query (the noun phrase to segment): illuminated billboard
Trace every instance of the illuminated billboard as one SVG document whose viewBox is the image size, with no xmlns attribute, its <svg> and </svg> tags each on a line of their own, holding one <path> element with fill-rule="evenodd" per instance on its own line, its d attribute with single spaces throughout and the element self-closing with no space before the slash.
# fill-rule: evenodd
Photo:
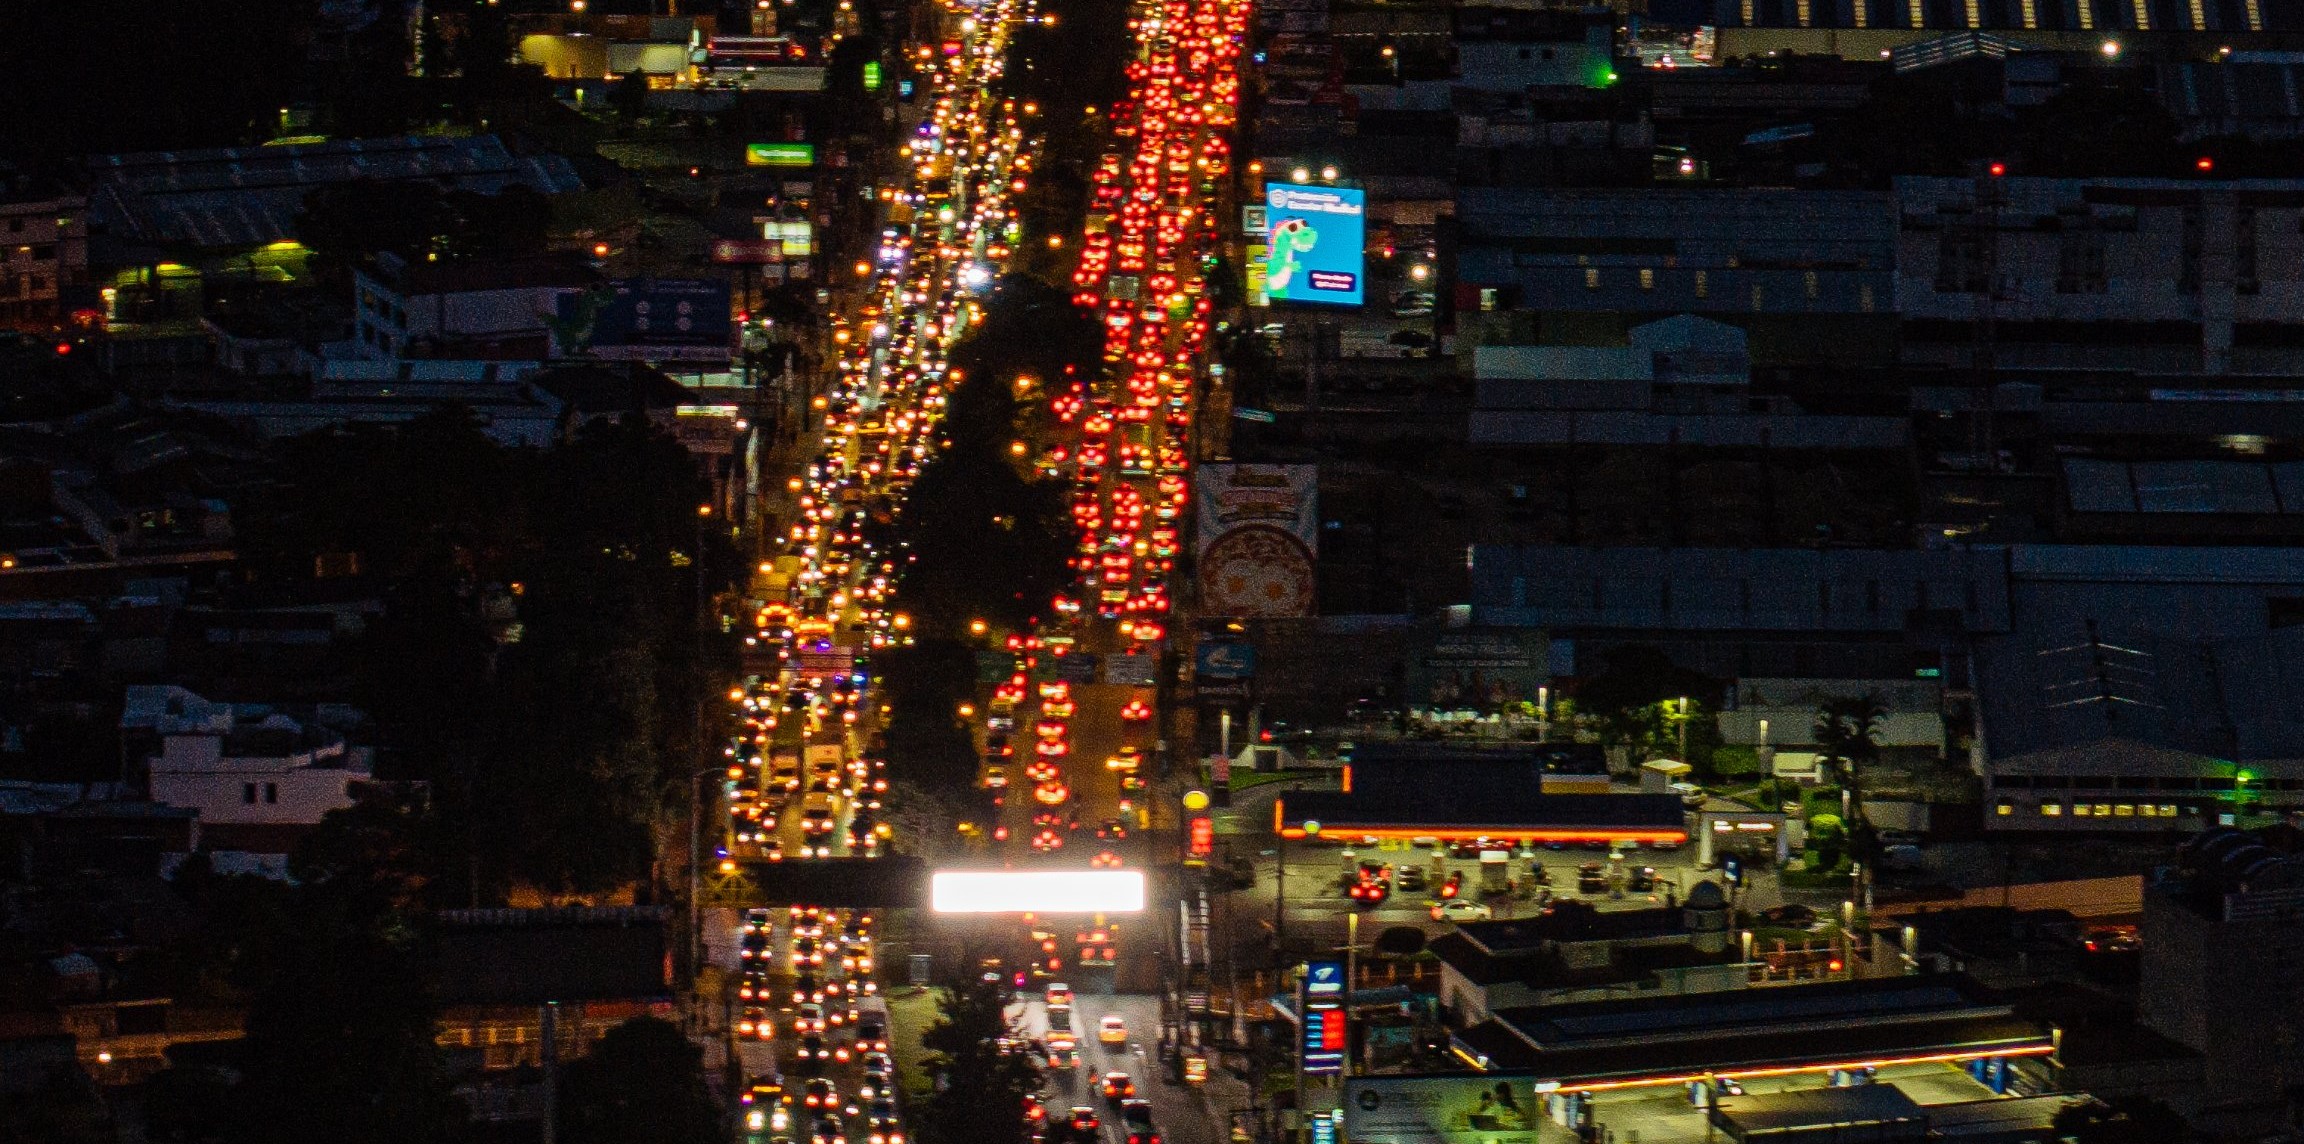
<svg viewBox="0 0 2304 1144">
<path fill-rule="evenodd" d="M 1265 187 L 1267 232 L 1262 277 L 1263 294 L 1271 301 L 1357 306 L 1363 303 L 1366 195 L 1362 189 L 1275 183 Z"/>
<path fill-rule="evenodd" d="M 1052 871 L 986 871 L 938 870 L 931 878 L 931 907 L 934 912 L 990 914 L 1022 913 L 1059 914 L 1114 914 L 1142 912 L 1147 901 L 1144 873 L 1134 870 Z"/>
<path fill-rule="evenodd" d="M 816 159 L 814 145 L 809 143 L 750 143 L 745 146 L 746 166 L 805 168 L 814 166 Z"/>
<path fill-rule="evenodd" d="M 1538 1144 L 1543 1108 L 1531 1077 L 1484 1074 L 1468 1076 L 1355 1077 L 1345 1080 L 1344 1139 L 1353 1144 Z"/>
</svg>

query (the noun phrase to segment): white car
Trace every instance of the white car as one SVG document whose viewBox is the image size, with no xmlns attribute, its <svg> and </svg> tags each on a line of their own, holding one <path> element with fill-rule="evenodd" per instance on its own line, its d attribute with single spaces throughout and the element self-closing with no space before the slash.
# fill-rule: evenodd
<svg viewBox="0 0 2304 1144">
<path fill-rule="evenodd" d="M 1455 899 L 1436 904 L 1431 915 L 1436 919 L 1454 923 L 1476 922 L 1490 920 L 1493 916 L 1492 908 L 1484 903 Z"/>
</svg>

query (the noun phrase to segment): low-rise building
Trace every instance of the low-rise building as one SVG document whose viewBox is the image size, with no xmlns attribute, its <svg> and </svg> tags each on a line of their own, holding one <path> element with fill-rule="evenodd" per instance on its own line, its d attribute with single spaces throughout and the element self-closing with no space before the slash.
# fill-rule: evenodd
<svg viewBox="0 0 2304 1144">
<path fill-rule="evenodd" d="M 302 718 L 266 707 L 213 702 L 178 686 L 129 687 L 121 722 L 124 752 L 153 802 L 196 810 L 200 817 L 202 842 L 221 865 L 281 875 L 294 841 L 330 811 L 351 807 L 372 778 L 372 748 L 352 742 L 345 733 L 364 719 L 357 711 L 325 705 Z"/>
<path fill-rule="evenodd" d="M 86 284 L 88 271 L 86 199 L 72 196 L 45 196 L 17 199 L 0 193 L 0 328 L 39 332 L 54 330 L 67 323 L 66 304 L 73 293 Z"/>
<path fill-rule="evenodd" d="M 561 296 L 579 293 L 602 282 L 597 269 L 577 257 L 555 255 L 439 263 L 407 261 L 389 253 L 355 272 L 355 325 L 351 356 L 377 359 L 440 358 L 536 361 L 553 356 L 552 331 Z"/>
<path fill-rule="evenodd" d="M 2138 1005 L 2142 1024 L 2206 1057 L 2202 1080 L 2182 1109 L 2200 1123 L 2235 1133 L 2285 1128 L 2291 1095 L 2304 1080 L 2304 927 L 2304 859 L 2272 850 L 2242 831 L 2217 830 L 2190 841 L 2178 851 L 2176 863 L 2147 884 L 2140 932 L 2143 948 Z"/>
</svg>

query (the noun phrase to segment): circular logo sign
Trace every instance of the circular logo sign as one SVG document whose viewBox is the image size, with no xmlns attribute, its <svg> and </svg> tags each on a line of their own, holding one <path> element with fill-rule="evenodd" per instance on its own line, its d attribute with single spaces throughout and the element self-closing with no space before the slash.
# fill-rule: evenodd
<svg viewBox="0 0 2304 1144">
<path fill-rule="evenodd" d="M 1218 537 L 1202 555 L 1199 575 L 1202 610 L 1205 614 L 1230 617 L 1292 617 L 1312 614 L 1316 603 L 1316 585 L 1310 551 L 1294 534 L 1268 525 L 1248 524 L 1234 527 Z"/>
</svg>

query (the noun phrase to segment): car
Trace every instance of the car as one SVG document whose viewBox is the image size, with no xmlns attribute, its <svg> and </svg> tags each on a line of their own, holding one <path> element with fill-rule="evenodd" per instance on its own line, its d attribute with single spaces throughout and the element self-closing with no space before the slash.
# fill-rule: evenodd
<svg viewBox="0 0 2304 1144">
<path fill-rule="evenodd" d="M 1073 715 L 1076 709 L 1073 701 L 1069 698 L 1045 701 L 1042 706 L 1043 715 L 1059 718 L 1067 718 Z"/>
<path fill-rule="evenodd" d="M 889 1047 L 886 1024 L 876 1015 L 865 1015 L 854 1026 L 854 1041 L 857 1049 L 878 1052 L 886 1052 Z"/>
<path fill-rule="evenodd" d="M 1106 769 L 1118 772 L 1134 772 L 1140 768 L 1142 760 L 1141 751 L 1133 746 L 1123 746 L 1120 750 L 1105 760 Z"/>
<path fill-rule="evenodd" d="M 840 1105 L 840 1095 L 836 1084 L 828 1079 L 816 1078 L 807 1082 L 804 1091 L 804 1106 L 810 1109 L 838 1109 Z"/>
<path fill-rule="evenodd" d="M 1100 1043 L 1109 1046 L 1125 1045 L 1128 1039 L 1129 1031 L 1124 1018 L 1117 1014 L 1110 1014 L 1102 1018 L 1098 1023 L 1097 1038 Z"/>
<path fill-rule="evenodd" d="M 827 1116 L 819 1116 L 813 1122 L 811 1129 L 810 1144 L 846 1144 L 846 1138 L 836 1118 Z"/>
<path fill-rule="evenodd" d="M 1487 904 L 1461 899 L 1454 899 L 1435 904 L 1431 909 L 1431 916 L 1435 919 L 1457 924 L 1490 920 L 1493 916 L 1493 910 Z"/>
<path fill-rule="evenodd" d="M 1149 722 L 1153 717 L 1153 708 L 1140 697 L 1131 700 L 1121 709 L 1120 716 L 1124 722 Z"/>
<path fill-rule="evenodd" d="M 1045 1004 L 1051 1008 L 1065 1008 L 1071 1005 L 1073 998 L 1073 991 L 1067 983 L 1053 980 L 1045 986 L 1044 993 Z"/>
<path fill-rule="evenodd" d="M 1608 878 L 1603 864 L 1598 862 L 1584 862 L 1578 867 L 1578 891 L 1584 893 L 1605 892 L 1608 888 Z"/>
<path fill-rule="evenodd" d="M 1137 1089 L 1130 1075 L 1124 1072 L 1113 1071 L 1105 1074 L 1100 1086 L 1102 1094 L 1107 1101 L 1117 1104 L 1136 1095 Z"/>
<path fill-rule="evenodd" d="M 1075 1106 L 1069 1110 L 1068 1123 L 1073 1133 L 1081 1137 L 1092 1139 L 1101 1127 L 1101 1121 L 1095 1109 L 1084 1106 Z"/>
<path fill-rule="evenodd" d="M 986 788 L 995 790 L 1004 789 L 1008 784 L 1008 777 L 1004 766 L 995 764 L 984 767 L 983 784 Z"/>
<path fill-rule="evenodd" d="M 737 1034 L 742 1039 L 772 1040 L 774 1036 L 773 1023 L 765 1006 L 748 1004 L 742 1008 L 737 1026 Z"/>
</svg>

